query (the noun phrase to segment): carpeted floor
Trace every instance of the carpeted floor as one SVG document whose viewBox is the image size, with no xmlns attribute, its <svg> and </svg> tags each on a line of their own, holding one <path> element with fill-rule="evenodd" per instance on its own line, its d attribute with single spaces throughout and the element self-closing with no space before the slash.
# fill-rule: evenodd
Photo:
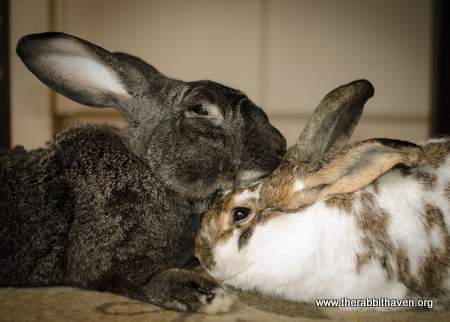
<svg viewBox="0 0 450 322">
<path fill-rule="evenodd" d="M 109 293 L 102 293 L 63 287 L 55 287 L 51 288 L 0 288 L 0 321 L 11 322 L 57 321 L 66 322 L 78 321 L 87 322 L 93 321 L 100 322 L 131 321 L 174 322 L 209 321 L 240 322 L 305 321 L 350 321 L 354 322 L 383 321 L 398 322 L 405 321 L 437 322 L 450 321 L 450 311 L 437 311 L 363 312 L 346 311 L 335 309 L 319 309 L 314 306 L 271 299 L 250 293 L 240 293 L 238 301 L 229 313 L 218 315 L 190 314 L 167 311 L 154 306 L 134 301 L 124 297 Z"/>
</svg>

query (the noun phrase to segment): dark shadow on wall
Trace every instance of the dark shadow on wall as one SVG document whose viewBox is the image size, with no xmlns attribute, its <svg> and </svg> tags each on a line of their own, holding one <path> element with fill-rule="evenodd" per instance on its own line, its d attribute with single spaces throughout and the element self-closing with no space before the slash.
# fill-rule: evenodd
<svg viewBox="0 0 450 322">
<path fill-rule="evenodd" d="M 446 135 L 450 135 L 450 1 L 446 0 L 435 0 L 434 3 L 434 61 L 433 72 L 432 95 L 431 128 L 431 136 Z"/>
<path fill-rule="evenodd" d="M 10 148 L 10 92 L 9 61 L 9 0 L 0 0 L 0 148 Z"/>
</svg>

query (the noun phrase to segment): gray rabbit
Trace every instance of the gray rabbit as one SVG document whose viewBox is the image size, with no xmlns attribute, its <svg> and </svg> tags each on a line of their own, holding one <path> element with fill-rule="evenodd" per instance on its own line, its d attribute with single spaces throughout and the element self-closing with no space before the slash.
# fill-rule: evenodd
<svg viewBox="0 0 450 322">
<path fill-rule="evenodd" d="M 104 125 L 87 125 L 70 128 L 59 135 L 44 148 L 30 151 L 18 147 L 0 155 L 0 286 L 37 286 L 66 285 L 95 290 L 113 292 L 175 310 L 215 312 L 228 310 L 230 299 L 217 282 L 187 269 L 193 262 L 195 233 L 201 218 L 215 191 L 227 189 L 268 174 L 280 164 L 286 149 L 285 139 L 269 122 L 264 112 L 239 91 L 211 81 L 186 82 L 168 78 L 140 59 L 123 53 L 112 53 L 84 40 L 62 33 L 43 33 L 24 36 L 18 43 L 16 51 L 27 67 L 45 84 L 74 101 L 90 106 L 119 108 L 128 122 L 128 127 L 122 130 Z"/>
</svg>

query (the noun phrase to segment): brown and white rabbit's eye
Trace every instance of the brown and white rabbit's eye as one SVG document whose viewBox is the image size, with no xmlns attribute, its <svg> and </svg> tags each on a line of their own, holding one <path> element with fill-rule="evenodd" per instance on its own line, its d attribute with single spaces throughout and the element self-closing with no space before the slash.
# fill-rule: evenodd
<svg viewBox="0 0 450 322">
<path fill-rule="evenodd" d="M 193 106 L 192 106 L 190 110 L 194 113 L 198 115 L 205 116 L 209 115 L 208 114 L 207 108 L 206 110 L 203 106 L 204 105 L 198 104 Z"/>
<path fill-rule="evenodd" d="M 244 221 L 250 215 L 251 211 L 251 209 L 243 207 L 237 207 L 239 208 L 234 208 L 232 211 L 233 219 L 233 223 L 238 223 Z"/>
</svg>

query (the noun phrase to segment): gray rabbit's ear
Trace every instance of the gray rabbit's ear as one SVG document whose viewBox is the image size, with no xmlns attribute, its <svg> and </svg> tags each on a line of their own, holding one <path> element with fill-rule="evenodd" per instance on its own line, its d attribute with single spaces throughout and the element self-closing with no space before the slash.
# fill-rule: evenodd
<svg viewBox="0 0 450 322">
<path fill-rule="evenodd" d="M 157 69 L 138 57 L 126 53 L 120 52 L 114 52 L 113 54 L 115 58 L 119 60 L 121 64 L 129 65 L 125 66 L 133 68 L 143 74 L 144 74 L 146 80 L 154 79 L 164 77 L 165 79 L 165 76 L 157 70 Z M 127 68 L 128 72 L 131 68 Z"/>
<path fill-rule="evenodd" d="M 366 80 L 357 80 L 342 86 L 335 89 L 326 95 L 324 99 L 320 102 L 297 141 L 288 151 L 286 155 L 287 159 L 296 159 L 302 161 L 309 161 L 320 160 L 327 151 L 332 147 L 338 147 L 344 145 L 348 141 L 352 134 L 355 127 L 359 120 L 366 102 L 374 93 L 374 89 L 370 82 Z"/>
<path fill-rule="evenodd" d="M 128 60 L 122 61 L 123 54 L 114 54 L 89 42 L 67 34 L 54 32 L 27 35 L 19 40 L 17 47 L 17 53 L 31 72 L 35 74 L 42 82 L 63 95 L 79 103 L 90 106 L 109 107 L 123 107 L 133 96 L 137 84 L 146 82 L 146 72 L 139 71 L 139 67 L 135 65 L 131 66 Z M 145 64 L 142 60 L 141 64 Z"/>
</svg>

